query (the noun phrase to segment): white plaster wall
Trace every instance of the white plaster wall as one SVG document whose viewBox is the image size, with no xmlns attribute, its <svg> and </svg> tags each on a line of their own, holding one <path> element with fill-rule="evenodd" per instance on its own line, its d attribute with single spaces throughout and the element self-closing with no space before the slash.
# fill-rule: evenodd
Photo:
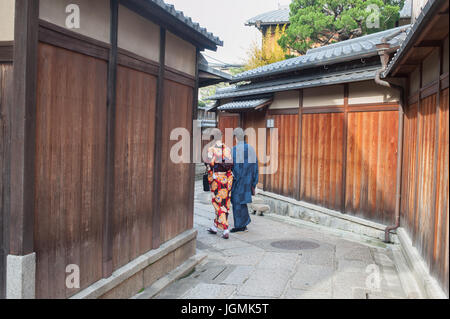
<svg viewBox="0 0 450 319">
<path fill-rule="evenodd" d="M 0 0 L 0 41 L 14 41 L 14 27 L 15 5 L 15 0 Z"/>
<path fill-rule="evenodd" d="M 167 31 L 166 36 L 165 63 L 166 65 L 179 71 L 181 71 L 190 75 L 195 76 L 196 52 L 196 47 L 188 42 Z"/>
<path fill-rule="evenodd" d="M 70 30 L 92 38 L 106 43 L 110 43 L 110 0 L 104 0 L 40 0 L 39 15 L 40 19 L 47 21 L 62 27 L 66 28 L 66 20 L 69 13 L 66 13 L 66 7 L 70 4 L 75 4 L 79 6 L 80 10 L 80 29 L 70 29 Z"/>
<path fill-rule="evenodd" d="M 443 72 L 444 74 L 448 72 L 449 72 L 449 39 L 448 36 L 444 42 L 443 53 L 444 60 L 443 58 Z"/>
<path fill-rule="evenodd" d="M 349 83 L 349 105 L 356 104 L 380 103 L 397 102 L 399 101 L 399 91 L 378 85 L 373 81 L 362 81 L 362 82 Z"/>
<path fill-rule="evenodd" d="M 331 86 L 325 86 L 313 88 L 304 89 L 303 94 L 303 107 L 308 107 L 331 106 L 342 106 L 344 103 L 344 85 L 333 85 Z"/>
<path fill-rule="evenodd" d="M 274 95 L 273 101 L 269 108 L 270 109 L 282 109 L 295 108 L 299 108 L 299 90 L 292 90 L 290 91 L 280 92 L 276 92 Z"/>
<path fill-rule="evenodd" d="M 118 40 L 118 47 L 127 50 L 145 58 L 158 62 L 159 62 L 160 38 L 160 27 L 139 15 L 121 5 L 120 4 L 119 9 Z"/>
<path fill-rule="evenodd" d="M 412 22 L 414 22 L 420 14 L 422 10 L 425 5 L 429 0 L 413 0 L 412 5 Z"/>
<path fill-rule="evenodd" d="M 432 82 L 437 81 L 437 80 L 439 76 L 439 64 L 438 62 L 440 58 L 439 55 L 439 50 L 437 47 L 427 58 L 423 60 L 422 73 L 422 87 L 423 87 Z"/>
<path fill-rule="evenodd" d="M 410 79 L 409 88 L 410 90 L 409 95 L 412 95 L 418 92 L 420 88 L 420 67 L 417 67 L 410 75 Z"/>
</svg>

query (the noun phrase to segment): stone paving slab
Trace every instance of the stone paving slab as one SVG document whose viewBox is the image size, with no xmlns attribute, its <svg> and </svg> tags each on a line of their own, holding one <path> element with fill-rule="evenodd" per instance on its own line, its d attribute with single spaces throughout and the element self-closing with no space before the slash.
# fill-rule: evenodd
<svg viewBox="0 0 450 319">
<path fill-rule="evenodd" d="M 291 299 L 360 299 L 405 298 L 392 253 L 383 242 L 369 241 L 362 236 L 360 240 L 354 235 L 347 237 L 344 232 L 328 231 L 324 228 L 309 227 L 305 224 L 291 223 L 281 220 L 251 215 L 252 222 L 248 227 L 249 231 L 244 233 L 232 233 L 229 240 L 222 239 L 220 235 L 210 235 L 205 230 L 213 224 L 214 213 L 210 200 L 210 195 L 201 191 L 201 182 L 196 187 L 194 227 L 198 232 L 197 249 L 208 255 L 207 259 L 198 266 L 192 274 L 174 283 L 159 294 L 156 298 L 179 298 L 188 299 L 221 298 L 244 299 L 282 298 Z M 294 240 L 315 243 L 307 249 L 301 249 L 277 245 L 273 243 L 281 240 Z M 373 269 L 378 271 L 381 286 L 376 289 L 367 286 L 367 279 Z M 233 215 L 229 214 L 230 227 L 233 227 Z"/>
</svg>

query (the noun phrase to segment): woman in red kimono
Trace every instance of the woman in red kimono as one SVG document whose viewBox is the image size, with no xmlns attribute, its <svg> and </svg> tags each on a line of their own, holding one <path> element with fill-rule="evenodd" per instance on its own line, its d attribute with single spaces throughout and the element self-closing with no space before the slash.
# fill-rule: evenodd
<svg viewBox="0 0 450 319">
<path fill-rule="evenodd" d="M 208 180 L 210 185 L 210 189 L 213 194 L 212 203 L 215 210 L 215 216 L 214 225 L 208 229 L 208 232 L 212 234 L 217 234 L 218 230 L 222 230 L 224 239 L 229 239 L 229 229 L 228 216 L 231 204 L 230 198 L 233 181 L 232 169 L 233 167 L 231 150 L 218 139 L 215 144 L 208 149 L 208 162 L 206 163 L 208 170 Z"/>
</svg>

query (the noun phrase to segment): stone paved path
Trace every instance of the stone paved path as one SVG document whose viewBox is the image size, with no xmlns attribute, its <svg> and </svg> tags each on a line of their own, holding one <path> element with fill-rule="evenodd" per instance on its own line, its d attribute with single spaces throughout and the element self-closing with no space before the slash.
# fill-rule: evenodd
<svg viewBox="0 0 450 319">
<path fill-rule="evenodd" d="M 339 299 L 356 298 L 360 299 L 383 298 L 405 298 L 391 252 L 386 248 L 364 244 L 354 240 L 348 240 L 325 231 L 319 231 L 306 226 L 291 225 L 265 217 L 251 215 L 252 221 L 248 228 L 250 232 L 231 234 L 229 241 L 207 233 L 206 228 L 212 225 L 213 209 L 210 203 L 209 194 L 202 192 L 200 183 L 196 183 L 195 213 L 194 223 L 198 233 L 197 249 L 209 256 L 188 276 L 179 280 L 162 291 L 156 298 L 189 299 L 222 298 L 226 299 L 279 298 L 298 299 L 335 298 Z M 380 285 L 378 289 L 370 289 L 370 284 L 377 275 L 374 271 L 379 270 Z M 233 218 L 230 214 L 231 226 Z"/>
</svg>

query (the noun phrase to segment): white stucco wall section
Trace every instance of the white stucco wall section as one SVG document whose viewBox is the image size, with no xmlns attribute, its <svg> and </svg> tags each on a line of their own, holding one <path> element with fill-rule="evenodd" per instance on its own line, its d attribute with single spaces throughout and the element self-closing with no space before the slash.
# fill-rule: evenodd
<svg viewBox="0 0 450 319">
<path fill-rule="evenodd" d="M 448 72 L 449 72 L 449 38 L 447 37 L 444 42 L 443 51 L 443 65 L 442 70 L 444 74 Z"/>
<path fill-rule="evenodd" d="M 70 13 L 66 13 L 66 7 L 70 4 L 75 4 L 79 6 L 80 10 L 80 29 L 70 29 L 70 30 L 92 38 L 106 43 L 110 43 L 110 0 L 104 0 L 40 0 L 39 13 L 39 18 L 62 27 L 66 28 L 66 20 L 69 14 Z"/>
<path fill-rule="evenodd" d="M 188 42 L 180 38 L 169 32 L 167 32 L 166 35 L 165 63 L 167 66 L 190 75 L 195 76 L 196 52 L 196 47 Z"/>
<path fill-rule="evenodd" d="M 332 106 L 342 106 L 344 103 L 344 85 L 333 85 L 331 86 L 326 86 L 304 89 L 303 94 L 303 107 L 309 107 Z"/>
<path fill-rule="evenodd" d="M 397 102 L 399 101 L 399 91 L 378 85 L 373 81 L 362 81 L 362 82 L 349 83 L 349 105 L 356 104 L 382 103 Z"/>
<path fill-rule="evenodd" d="M 121 5 L 119 7 L 118 34 L 118 47 L 134 53 L 145 58 L 158 62 L 159 62 L 160 40 L 160 27 L 139 15 Z"/>
<path fill-rule="evenodd" d="M 14 41 L 14 28 L 15 6 L 15 0 L 0 0 L 0 41 Z"/>
<path fill-rule="evenodd" d="M 292 91 L 279 92 L 275 93 L 274 96 L 273 101 L 269 108 L 270 109 L 280 109 L 295 108 L 299 108 L 299 90 L 290 90 Z"/>
<path fill-rule="evenodd" d="M 423 60 L 422 69 L 422 87 L 426 86 L 426 85 L 431 83 L 437 81 L 439 74 L 439 64 L 438 62 L 440 58 L 439 55 L 439 49 L 437 48 L 430 53 L 427 58 Z"/>
<path fill-rule="evenodd" d="M 410 74 L 409 83 L 410 90 L 409 94 L 412 95 L 418 92 L 420 88 L 420 67 L 418 67 Z"/>
</svg>

